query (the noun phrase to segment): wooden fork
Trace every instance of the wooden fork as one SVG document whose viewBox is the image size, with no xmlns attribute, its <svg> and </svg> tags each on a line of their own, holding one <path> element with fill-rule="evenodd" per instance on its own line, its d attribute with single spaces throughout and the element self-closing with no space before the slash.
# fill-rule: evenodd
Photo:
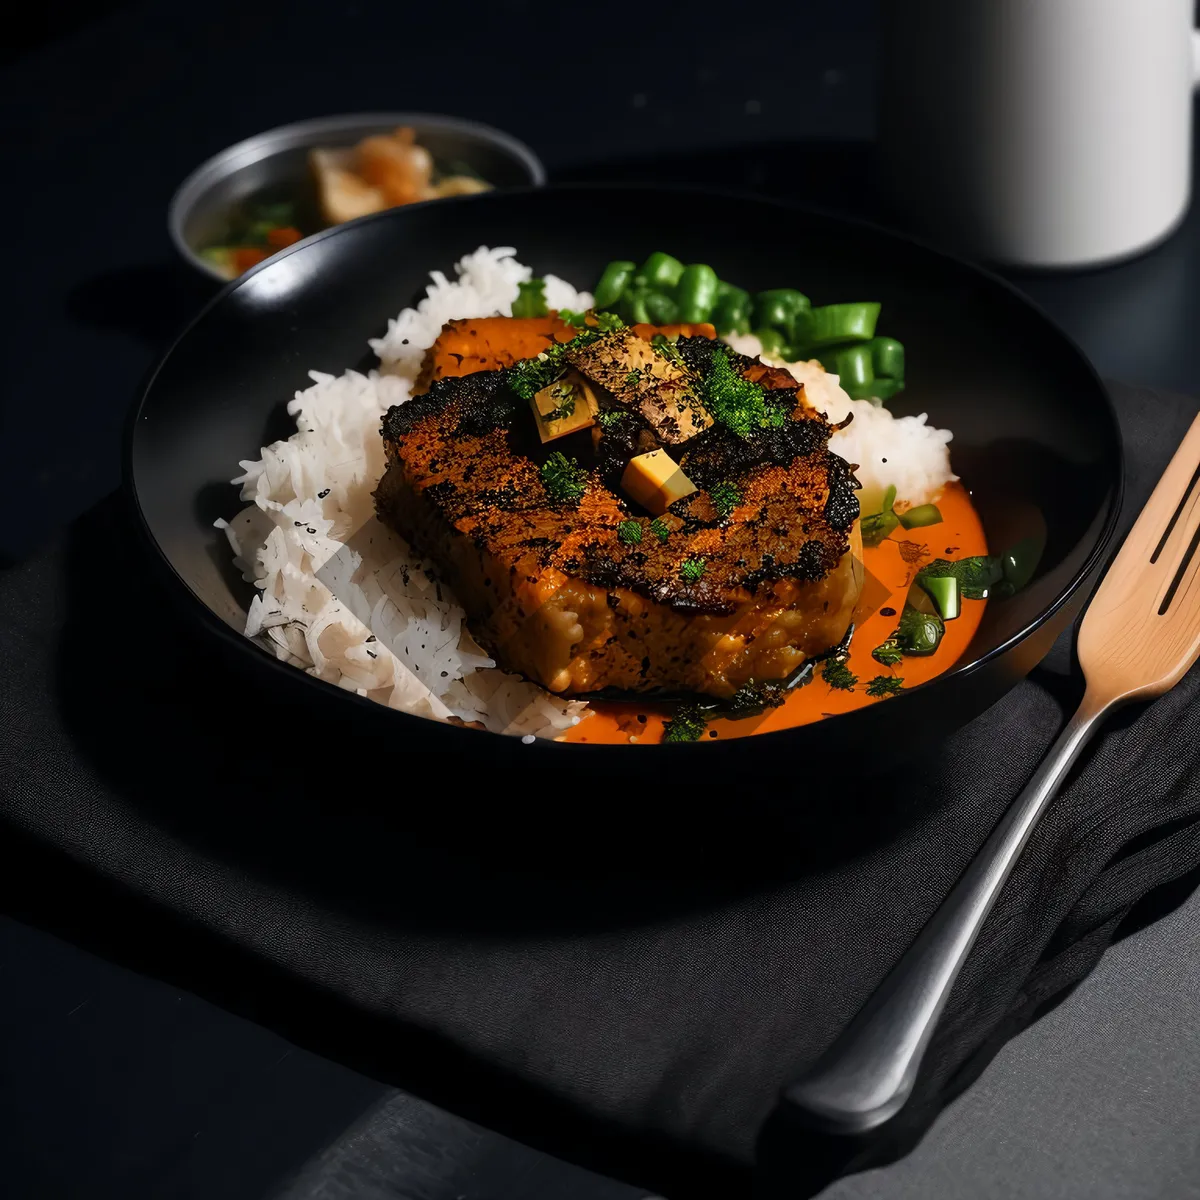
<svg viewBox="0 0 1200 1200">
<path fill-rule="evenodd" d="M 784 1092 L 784 1108 L 804 1126 L 855 1140 L 876 1134 L 899 1113 L 910 1095 L 927 1046 L 960 969 L 1029 836 L 1099 723 L 1118 705 L 1160 695 L 1175 685 L 1200 655 L 1200 421 L 1197 417 L 1103 578 L 1086 611 L 1078 635 L 1078 657 L 1087 682 L 1083 700 L 1046 757 L 936 913 L 857 1016 L 819 1061 Z"/>
</svg>

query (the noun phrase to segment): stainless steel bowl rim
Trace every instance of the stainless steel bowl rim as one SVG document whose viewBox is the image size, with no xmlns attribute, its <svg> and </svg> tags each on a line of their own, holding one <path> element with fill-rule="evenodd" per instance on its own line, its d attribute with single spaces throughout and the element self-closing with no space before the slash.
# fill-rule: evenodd
<svg viewBox="0 0 1200 1200">
<path fill-rule="evenodd" d="M 175 192 L 168 206 L 168 231 L 174 246 L 185 260 L 214 279 L 229 282 L 186 241 L 183 230 L 186 217 L 200 198 L 217 182 L 232 171 L 286 150 L 317 144 L 322 137 L 334 137 L 367 128 L 410 125 L 421 130 L 440 130 L 457 132 L 490 142 L 510 155 L 529 172 L 531 186 L 543 186 L 546 181 L 546 171 L 540 160 L 528 146 L 505 132 L 482 123 L 442 114 L 368 112 L 305 119 L 261 132 L 225 148 L 209 158 L 188 175 Z"/>
</svg>

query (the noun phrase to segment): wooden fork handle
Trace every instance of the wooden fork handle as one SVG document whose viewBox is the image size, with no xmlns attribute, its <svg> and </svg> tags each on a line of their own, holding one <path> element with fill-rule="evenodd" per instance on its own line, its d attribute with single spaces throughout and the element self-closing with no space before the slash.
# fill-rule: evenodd
<svg viewBox="0 0 1200 1200">
<path fill-rule="evenodd" d="M 984 922 L 1031 833 L 1109 706 L 1086 697 L 1026 786 L 1003 817 L 943 903 L 856 1017 L 812 1068 L 784 1091 L 784 1104 L 802 1125 L 825 1133 L 859 1138 L 891 1122 L 910 1096 L 924 1054 L 960 970 Z"/>
</svg>

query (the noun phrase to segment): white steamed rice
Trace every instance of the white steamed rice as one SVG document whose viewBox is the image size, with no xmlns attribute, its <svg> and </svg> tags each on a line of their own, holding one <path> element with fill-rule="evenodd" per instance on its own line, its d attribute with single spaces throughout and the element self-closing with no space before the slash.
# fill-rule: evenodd
<svg viewBox="0 0 1200 1200">
<path fill-rule="evenodd" d="M 313 382 L 287 406 L 298 432 L 261 450 L 261 459 L 241 461 L 242 473 L 234 481 L 248 506 L 230 522 L 220 521 L 245 579 L 257 587 L 244 630 L 278 657 L 328 682 L 392 707 L 441 719 L 453 718 L 529 738 L 558 736 L 579 720 L 587 704 L 559 699 L 535 685 L 499 669 L 467 632 L 464 613 L 424 561 L 374 517 L 372 494 L 385 468 L 379 420 L 389 407 L 408 401 L 426 350 L 449 319 L 511 314 L 511 305 L 532 270 L 516 261 L 514 249 L 481 247 L 458 262 L 454 280 L 434 271 L 424 300 L 390 320 L 385 336 L 369 342 L 381 365 L 366 375 L 351 370 L 338 377 L 311 371 Z M 933 499 L 952 476 L 947 445 L 952 435 L 927 425 L 925 416 L 898 418 L 869 402 L 851 400 L 819 363 L 788 364 L 813 403 L 836 422 L 852 411 L 855 419 L 831 441 L 831 448 L 859 466 L 863 512 L 872 512 L 889 483 L 895 483 L 900 500 L 916 505 Z M 546 276 L 546 296 L 550 308 L 586 309 L 593 299 L 553 276 Z M 762 348 L 753 337 L 728 339 L 740 351 L 757 356 Z"/>
</svg>

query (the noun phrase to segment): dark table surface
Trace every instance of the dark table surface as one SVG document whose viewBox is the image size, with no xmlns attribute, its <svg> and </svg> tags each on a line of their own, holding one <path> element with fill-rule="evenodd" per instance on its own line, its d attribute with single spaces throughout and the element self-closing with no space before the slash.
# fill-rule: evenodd
<svg viewBox="0 0 1200 1200">
<path fill-rule="evenodd" d="M 273 19 L 250 19 L 244 6 L 210 3 L 201 12 L 165 3 L 126 6 L 0 68 L 0 102 L 10 183 L 1 199 L 8 271 L 0 461 L 19 515 L 0 531 L 0 560 L 20 557 L 117 485 L 123 413 L 154 356 L 210 291 L 173 259 L 163 215 L 172 188 L 201 158 L 255 131 L 304 116 L 351 110 L 450 111 L 505 127 L 535 146 L 555 178 L 676 179 L 748 188 L 870 216 L 883 216 L 871 186 L 873 8 L 867 0 L 756 11 L 742 24 L 692 8 L 690 21 L 663 18 L 659 37 L 630 42 L 617 28 L 596 33 L 586 56 L 550 52 L 577 36 L 587 12 L 525 3 L 455 8 L 455 62 L 444 58 L 444 8 L 298 2 Z M 0 919 L 0 1175 L 12 1197 L 222 1197 L 635 1197 L 640 1193 L 550 1160 L 289 1044 L 266 1029 L 58 939 L 35 908 L 13 895 L 11 917 Z M 1200 988 L 1200 901 L 1192 897 L 1160 921 L 1118 943 L 1076 993 L 1008 1046 L 905 1162 L 833 1185 L 828 1197 L 1200 1197 Z M 1173 239 L 1143 259 L 1109 270 L 1014 280 L 1077 339 L 1105 375 L 1187 392 L 1200 382 L 1200 208 Z M 538 62 L 502 49 L 532 29 Z"/>
</svg>

